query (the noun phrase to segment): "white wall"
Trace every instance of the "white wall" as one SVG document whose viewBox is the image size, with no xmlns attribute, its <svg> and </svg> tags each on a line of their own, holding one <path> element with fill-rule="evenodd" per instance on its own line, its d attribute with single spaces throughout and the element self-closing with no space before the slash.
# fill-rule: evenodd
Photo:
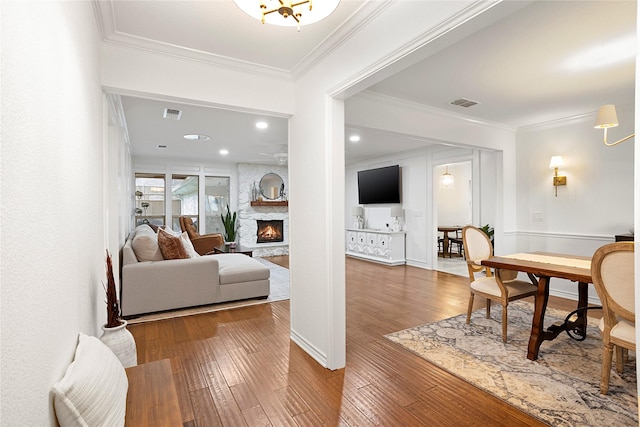
<svg viewBox="0 0 640 427">
<path fill-rule="evenodd" d="M 634 223 L 634 141 L 627 141 L 613 147 L 606 147 L 602 142 L 602 131 L 593 128 L 597 106 L 592 106 L 593 112 L 585 111 L 585 116 L 523 129 L 517 133 L 517 181 L 518 187 L 517 210 L 518 216 L 517 251 L 540 251 L 566 253 L 590 257 L 597 248 L 614 240 L 614 235 L 627 233 Z M 617 106 L 619 126 L 610 130 L 609 140 L 614 141 L 634 132 L 634 106 Z M 549 169 L 549 162 L 552 155 L 563 155 L 565 165 L 558 173 L 567 177 L 567 185 L 559 187 L 557 198 L 552 184 L 553 170 Z M 573 297 L 576 292 L 576 285 L 555 278 L 551 283 L 550 294 Z M 596 294 L 592 286 L 589 293 L 592 300 L 596 300 Z M 542 215 L 542 221 L 533 218 Z"/>
<path fill-rule="evenodd" d="M 103 157 L 108 150 L 103 145 L 103 103 L 100 82 L 100 46 L 91 2 L 1 2 L 2 143 L 1 198 L 1 311 L 1 405 L 2 425 L 22 425 L 39 426 L 56 425 L 49 393 L 51 386 L 61 378 L 73 357 L 79 332 L 98 336 L 105 316 L 102 282 L 106 281 L 104 261 L 107 237 L 104 218 L 109 206 L 108 197 L 103 197 Z"/>
</svg>

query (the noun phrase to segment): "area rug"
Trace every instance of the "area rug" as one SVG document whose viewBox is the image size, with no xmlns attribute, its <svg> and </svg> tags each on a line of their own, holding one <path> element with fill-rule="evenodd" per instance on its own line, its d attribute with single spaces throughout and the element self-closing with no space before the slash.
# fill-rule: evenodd
<svg viewBox="0 0 640 427">
<path fill-rule="evenodd" d="M 563 332 L 555 340 L 542 342 L 538 360 L 532 362 L 526 358 L 533 308 L 533 304 L 519 301 L 509 304 L 508 343 L 501 341 L 501 306 L 492 306 L 491 319 L 486 319 L 484 309 L 473 312 L 470 326 L 465 324 L 466 314 L 386 335 L 387 339 L 397 343 L 428 361 L 448 371 L 466 381 L 552 426 L 601 426 L 606 425 L 625 426 L 638 425 L 638 408 L 635 361 L 635 356 L 632 352 L 621 376 L 612 370 L 608 395 L 601 395 L 599 389 L 602 358 L 602 345 L 596 319 L 589 319 L 587 338 L 583 341 L 576 341 Z M 563 318 L 567 314 L 548 308 L 544 319 L 547 326 Z"/>
<path fill-rule="evenodd" d="M 262 263 L 270 269 L 270 295 L 265 299 L 249 299 L 208 305 L 164 312 L 148 314 L 126 320 L 129 324 L 133 324 L 167 319 L 171 318 L 211 312 L 231 309 L 248 306 L 286 300 L 290 299 L 289 276 L 289 270 L 285 268 L 259 257 L 254 257 L 254 259 Z"/>
</svg>

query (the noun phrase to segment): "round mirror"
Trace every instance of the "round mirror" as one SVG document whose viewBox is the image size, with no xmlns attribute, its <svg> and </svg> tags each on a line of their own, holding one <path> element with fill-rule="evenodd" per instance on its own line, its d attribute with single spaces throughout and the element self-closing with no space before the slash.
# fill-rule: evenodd
<svg viewBox="0 0 640 427">
<path fill-rule="evenodd" d="M 259 186 L 260 193 L 265 199 L 270 200 L 274 200 L 278 198 L 283 195 L 284 191 L 284 183 L 281 177 L 274 173 L 268 173 L 263 176 L 260 181 Z"/>
</svg>

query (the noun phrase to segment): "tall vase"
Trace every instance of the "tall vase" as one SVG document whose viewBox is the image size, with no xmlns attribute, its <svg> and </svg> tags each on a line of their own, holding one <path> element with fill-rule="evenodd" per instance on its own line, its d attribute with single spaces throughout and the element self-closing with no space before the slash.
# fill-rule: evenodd
<svg viewBox="0 0 640 427">
<path fill-rule="evenodd" d="M 120 361 L 125 368 L 131 367 L 137 365 L 137 351 L 135 341 L 131 333 L 126 329 L 127 323 L 125 320 L 121 320 L 122 324 L 120 326 L 108 328 L 104 325 L 102 326 L 103 334 L 99 339 L 110 348 Z"/>
</svg>

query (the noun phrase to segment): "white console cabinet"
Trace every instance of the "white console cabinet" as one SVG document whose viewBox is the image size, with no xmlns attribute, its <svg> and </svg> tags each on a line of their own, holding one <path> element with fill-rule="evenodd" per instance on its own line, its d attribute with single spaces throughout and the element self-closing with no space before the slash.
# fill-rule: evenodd
<svg viewBox="0 0 640 427">
<path fill-rule="evenodd" d="M 401 265 L 405 264 L 405 232 L 398 232 L 362 229 L 346 229 L 346 255 L 390 265 Z"/>
</svg>

